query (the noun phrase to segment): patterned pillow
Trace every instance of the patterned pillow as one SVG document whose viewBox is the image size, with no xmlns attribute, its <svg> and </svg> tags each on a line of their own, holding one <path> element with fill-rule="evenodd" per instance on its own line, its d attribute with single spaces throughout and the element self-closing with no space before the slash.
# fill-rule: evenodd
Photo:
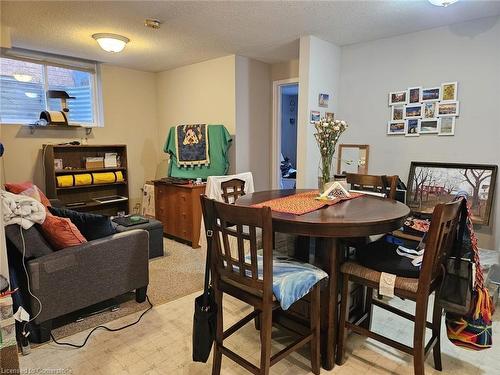
<svg viewBox="0 0 500 375">
<path fill-rule="evenodd" d="M 42 203 L 46 207 L 52 206 L 49 200 L 41 190 L 35 185 L 31 182 L 25 182 L 21 183 L 5 183 L 5 189 L 10 192 L 14 194 L 19 194 L 28 196 L 33 198 L 37 200 Z"/>
</svg>

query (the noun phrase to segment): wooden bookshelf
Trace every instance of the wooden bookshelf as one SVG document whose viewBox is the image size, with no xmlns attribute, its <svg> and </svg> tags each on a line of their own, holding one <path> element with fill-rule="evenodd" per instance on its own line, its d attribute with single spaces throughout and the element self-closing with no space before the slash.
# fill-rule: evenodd
<svg viewBox="0 0 500 375">
<path fill-rule="evenodd" d="M 129 190 L 128 183 L 127 150 L 126 145 L 43 145 L 42 152 L 45 175 L 46 193 L 49 198 L 59 200 L 73 210 L 111 215 L 115 215 L 120 211 L 124 211 L 127 215 L 129 211 Z M 62 187 L 57 186 L 57 176 L 92 173 L 113 172 L 122 171 L 124 181 L 97 184 Z M 85 167 L 85 158 L 90 157 L 104 157 L 104 153 L 116 153 L 120 159 L 120 165 L 116 167 L 100 168 L 89 169 Z M 115 195 L 126 197 L 124 201 L 104 203 L 97 202 L 95 198 Z M 62 159 L 64 169 L 55 170 L 54 159 Z"/>
</svg>

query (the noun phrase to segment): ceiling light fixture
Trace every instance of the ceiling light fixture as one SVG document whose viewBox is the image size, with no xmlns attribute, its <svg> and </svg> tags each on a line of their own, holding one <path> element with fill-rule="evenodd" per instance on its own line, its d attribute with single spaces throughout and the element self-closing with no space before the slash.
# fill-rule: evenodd
<svg viewBox="0 0 500 375">
<path fill-rule="evenodd" d="M 446 7 L 458 1 L 459 0 L 428 0 L 430 3 L 436 6 L 442 7 Z"/>
<path fill-rule="evenodd" d="M 31 75 L 27 74 L 18 73 L 14 73 L 13 76 L 17 81 L 22 82 L 31 82 L 33 78 Z"/>
<path fill-rule="evenodd" d="M 126 44 L 131 40 L 123 36 L 117 34 L 107 33 L 98 33 L 91 36 L 95 39 L 102 49 L 108 52 L 115 53 L 121 52 L 125 48 Z"/>
</svg>

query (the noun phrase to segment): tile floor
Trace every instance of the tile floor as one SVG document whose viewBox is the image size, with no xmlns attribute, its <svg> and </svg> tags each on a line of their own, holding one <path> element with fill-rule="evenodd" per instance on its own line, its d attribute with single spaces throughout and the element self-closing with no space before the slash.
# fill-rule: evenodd
<svg viewBox="0 0 500 375">
<path fill-rule="evenodd" d="M 193 305 L 194 298 L 199 292 L 156 307 L 144 316 L 139 324 L 118 332 L 96 331 L 83 349 L 62 347 L 49 343 L 32 350 L 31 354 L 20 358 L 21 367 L 28 373 L 42 369 L 47 373 L 86 375 L 143 374 L 211 374 L 211 359 L 207 364 L 193 363 L 191 359 L 191 340 Z M 342 366 L 336 366 L 330 373 L 322 369 L 322 374 L 413 374 L 411 357 L 371 340 L 352 335 L 348 337 L 347 362 Z M 431 355 L 426 364 L 426 374 L 486 374 L 491 375 L 500 374 L 500 346 L 481 352 L 472 352 L 453 346 L 444 335 L 442 339 L 443 363 L 443 372 L 434 371 Z M 259 341 L 258 334 L 251 322 L 228 340 L 228 346 L 258 364 L 259 358 Z M 381 332 L 392 332 L 394 337 L 411 344 L 410 323 L 375 308 L 374 326 Z M 271 368 L 271 374 L 310 374 L 309 363 L 306 357 L 307 350 L 299 353 L 295 353 Z M 224 302 L 226 327 L 250 311 L 248 307 L 230 297 L 225 297 Z M 222 366 L 222 374 L 249 374 L 225 357 Z M 273 345 L 275 350 L 279 350 L 288 339 L 284 332 L 276 330 L 273 335 Z M 109 323 L 109 327 L 117 327 L 136 320 L 137 313 Z M 89 331 L 85 331 L 64 339 L 74 343 L 81 343 Z M 494 325 L 494 339 L 500 336 L 500 313 L 496 313 Z M 412 302 L 397 300 L 392 303 L 412 309 Z M 45 369 L 58 370 L 50 372 Z"/>
</svg>

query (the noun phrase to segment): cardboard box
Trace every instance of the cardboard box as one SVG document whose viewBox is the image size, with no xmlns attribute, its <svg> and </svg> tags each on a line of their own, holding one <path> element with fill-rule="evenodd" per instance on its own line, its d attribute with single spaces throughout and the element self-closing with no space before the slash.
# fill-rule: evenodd
<svg viewBox="0 0 500 375">
<path fill-rule="evenodd" d="M 95 169 L 104 168 L 104 158 L 102 157 L 87 157 L 85 160 L 85 168 L 88 169 Z"/>
</svg>

